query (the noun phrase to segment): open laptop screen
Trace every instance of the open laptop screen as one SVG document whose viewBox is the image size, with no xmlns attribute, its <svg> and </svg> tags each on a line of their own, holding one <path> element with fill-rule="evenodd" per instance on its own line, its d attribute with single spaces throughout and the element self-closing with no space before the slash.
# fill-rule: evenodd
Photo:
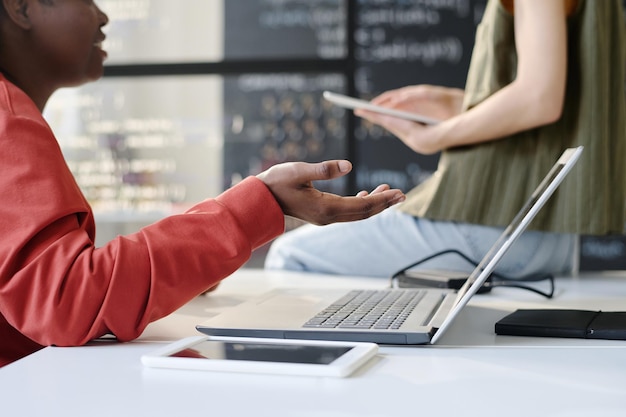
<svg viewBox="0 0 626 417">
<path fill-rule="evenodd" d="M 568 148 L 564 152 L 510 224 L 494 244 L 475 270 L 471 274 L 459 291 L 454 306 L 433 337 L 431 343 L 435 343 L 437 339 L 441 336 L 459 312 L 484 283 L 508 249 L 527 227 L 539 211 L 554 192 L 578 160 L 583 150 L 582 146 L 575 148 Z"/>
</svg>

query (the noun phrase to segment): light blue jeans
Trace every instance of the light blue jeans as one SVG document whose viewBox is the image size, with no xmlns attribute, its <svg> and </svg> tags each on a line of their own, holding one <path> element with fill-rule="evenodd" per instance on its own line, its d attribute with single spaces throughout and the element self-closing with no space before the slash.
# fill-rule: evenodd
<svg viewBox="0 0 626 417">
<path fill-rule="evenodd" d="M 305 225 L 286 233 L 273 242 L 264 263 L 267 269 L 281 269 L 347 275 L 387 277 L 419 260 L 441 251 L 455 249 L 477 262 L 481 260 L 503 231 L 503 228 L 491 227 L 443 221 L 434 221 L 409 215 L 391 207 L 380 214 L 358 222 L 337 223 L 326 226 Z M 514 278 L 540 273 L 550 273 L 554 275 L 570 274 L 576 271 L 578 263 L 578 236 L 573 234 L 563 234 L 527 231 L 518 238 L 497 266 L 496 272 Z M 424 263 L 423 268 L 471 272 L 475 267 L 456 254 L 448 254 Z"/>
</svg>

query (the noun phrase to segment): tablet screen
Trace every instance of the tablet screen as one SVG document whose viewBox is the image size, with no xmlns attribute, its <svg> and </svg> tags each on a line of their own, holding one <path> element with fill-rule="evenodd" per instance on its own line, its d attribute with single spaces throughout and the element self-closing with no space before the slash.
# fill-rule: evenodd
<svg viewBox="0 0 626 417">
<path fill-rule="evenodd" d="M 176 357 L 227 360 L 295 363 L 318 364 L 329 364 L 352 349 L 350 346 L 321 346 L 272 343 L 238 342 L 212 340 L 204 340 L 169 355 L 169 357 Z"/>
</svg>

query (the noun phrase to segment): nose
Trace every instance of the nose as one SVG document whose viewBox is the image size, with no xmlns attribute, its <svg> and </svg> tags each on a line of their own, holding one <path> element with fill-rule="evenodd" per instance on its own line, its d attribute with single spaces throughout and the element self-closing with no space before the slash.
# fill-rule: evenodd
<svg viewBox="0 0 626 417">
<path fill-rule="evenodd" d="M 109 19 L 106 13 L 104 13 L 97 5 L 96 7 L 99 18 L 100 23 L 100 27 L 103 27 L 109 23 Z"/>
</svg>

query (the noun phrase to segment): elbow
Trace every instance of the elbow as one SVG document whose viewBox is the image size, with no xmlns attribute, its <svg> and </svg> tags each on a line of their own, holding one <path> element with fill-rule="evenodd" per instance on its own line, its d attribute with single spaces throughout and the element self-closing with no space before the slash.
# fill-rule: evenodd
<svg viewBox="0 0 626 417">
<path fill-rule="evenodd" d="M 517 100 L 517 107 L 520 111 L 521 121 L 527 128 L 532 128 L 553 123 L 557 121 L 562 117 L 565 98 L 565 85 L 557 82 L 540 82 L 533 79 L 531 83 L 526 79 L 519 79 L 511 84 Z"/>
<path fill-rule="evenodd" d="M 540 106 L 538 106 L 541 110 L 537 116 L 538 125 L 545 125 L 553 123 L 559 120 L 563 113 L 563 100 L 547 100 Z"/>
<path fill-rule="evenodd" d="M 562 117 L 564 104 L 564 91 L 560 88 L 548 88 L 544 89 L 538 88 L 537 93 L 529 96 L 528 108 L 532 110 L 531 123 L 537 126 L 547 125 L 556 122 Z"/>
<path fill-rule="evenodd" d="M 49 314 L 40 314 L 38 320 L 30 320 L 20 327 L 21 332 L 35 342 L 43 346 L 54 346 L 65 347 L 82 346 L 95 339 L 111 333 L 101 321 L 90 319 L 85 320 L 85 315 L 78 312 L 67 313 L 51 312 L 46 312 Z M 123 341 L 131 340 L 138 336 L 141 332 L 137 331 L 131 334 L 125 334 Z"/>
<path fill-rule="evenodd" d="M 44 320 L 45 322 L 46 329 L 41 328 L 35 330 L 29 329 L 24 332 L 27 336 L 42 346 L 49 346 L 68 347 L 83 346 L 96 337 L 86 337 L 85 332 L 77 329 L 70 329 L 66 326 L 49 320 Z"/>
<path fill-rule="evenodd" d="M 543 97 L 535 97 L 526 103 L 521 122 L 526 129 L 538 127 L 554 123 L 561 118 L 563 111 L 563 102 L 555 100 L 547 99 Z"/>
</svg>

